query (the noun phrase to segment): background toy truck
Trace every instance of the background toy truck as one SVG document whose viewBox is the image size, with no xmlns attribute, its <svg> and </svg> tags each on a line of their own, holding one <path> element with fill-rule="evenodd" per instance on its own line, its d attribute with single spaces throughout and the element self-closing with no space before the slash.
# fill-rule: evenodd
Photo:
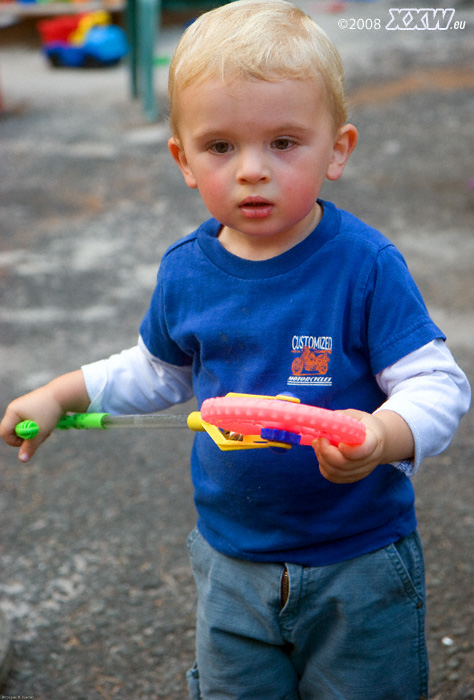
<svg viewBox="0 0 474 700">
<path fill-rule="evenodd" d="M 111 19 L 109 13 L 102 11 L 98 11 L 74 16 L 65 16 L 39 22 L 38 27 L 43 46 L 43 51 L 52 65 L 56 67 L 99 67 L 115 65 L 128 53 L 128 45 L 125 33 L 120 27 L 111 24 Z"/>
</svg>

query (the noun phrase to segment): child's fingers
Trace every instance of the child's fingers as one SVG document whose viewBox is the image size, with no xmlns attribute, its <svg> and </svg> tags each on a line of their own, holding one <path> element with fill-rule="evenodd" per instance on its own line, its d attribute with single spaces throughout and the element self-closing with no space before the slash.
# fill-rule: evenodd
<svg viewBox="0 0 474 700">
<path fill-rule="evenodd" d="M 33 456 L 38 448 L 45 438 L 41 438 L 37 437 L 37 438 L 30 440 L 24 440 L 22 441 L 18 455 L 19 460 L 24 463 L 28 462 Z"/>
<path fill-rule="evenodd" d="M 10 446 L 20 448 L 18 454 L 20 461 L 25 462 L 29 461 L 39 447 L 49 435 L 51 431 L 41 431 L 34 439 L 26 440 L 18 436 L 15 431 L 16 426 L 26 418 L 23 415 L 15 410 L 8 408 L 0 425 L 0 437 Z"/>
<path fill-rule="evenodd" d="M 331 445 L 328 440 L 323 437 L 311 443 L 318 459 L 320 472 L 324 478 L 334 483 L 352 483 L 366 477 L 376 466 L 366 454 L 366 450 L 362 450 L 363 445 L 357 446 L 340 445 L 338 446 Z M 360 454 L 364 455 L 360 458 L 355 456 Z"/>
<path fill-rule="evenodd" d="M 15 413 L 7 411 L 3 419 L 0 424 L 0 437 L 9 445 L 13 447 L 21 446 L 22 442 L 22 439 L 16 435 L 15 430 L 16 425 L 21 421 L 21 418 Z"/>
<path fill-rule="evenodd" d="M 346 469 L 347 461 L 335 445 L 334 447 L 326 438 L 320 438 L 311 443 L 318 459 L 319 469 L 323 477 L 334 483 L 344 483 L 347 478 Z"/>
<path fill-rule="evenodd" d="M 344 458 L 351 461 L 359 461 L 368 458 L 372 455 L 374 448 L 374 440 L 372 435 L 368 432 L 364 443 L 357 445 L 351 445 L 340 443 L 337 447 L 337 449 Z"/>
<path fill-rule="evenodd" d="M 327 438 L 319 438 L 312 443 L 312 445 L 315 450 L 319 462 L 330 465 L 334 467 L 341 467 L 348 461 L 342 453 L 339 447 L 332 445 Z"/>
</svg>

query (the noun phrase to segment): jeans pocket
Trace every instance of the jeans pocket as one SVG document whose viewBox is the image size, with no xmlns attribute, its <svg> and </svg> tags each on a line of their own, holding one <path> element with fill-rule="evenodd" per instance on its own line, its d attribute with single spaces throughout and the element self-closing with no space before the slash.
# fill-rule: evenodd
<svg viewBox="0 0 474 700">
<path fill-rule="evenodd" d="M 386 547 L 385 550 L 394 569 L 398 576 L 406 594 L 415 604 L 417 608 L 423 607 L 425 602 L 425 579 L 423 553 L 419 536 L 416 530 L 414 533 Z"/>
<path fill-rule="evenodd" d="M 187 538 L 186 543 L 189 558 L 190 557 L 191 559 L 192 555 L 193 549 L 197 539 L 200 537 L 200 534 L 197 527 L 195 527 L 189 534 Z"/>
<path fill-rule="evenodd" d="M 188 685 L 189 695 L 189 700 L 202 700 L 200 689 L 199 680 L 199 671 L 196 662 L 193 667 L 188 671 L 186 676 Z"/>
</svg>

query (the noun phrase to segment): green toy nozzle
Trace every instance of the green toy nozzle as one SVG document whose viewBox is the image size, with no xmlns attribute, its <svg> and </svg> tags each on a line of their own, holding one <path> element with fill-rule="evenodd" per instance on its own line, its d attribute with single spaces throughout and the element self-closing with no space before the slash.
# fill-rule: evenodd
<svg viewBox="0 0 474 700">
<path fill-rule="evenodd" d="M 63 416 L 59 421 L 56 428 L 66 430 L 71 428 L 78 429 L 106 429 L 105 420 L 110 414 L 105 413 L 78 413 L 80 414 L 67 415 Z M 28 420 L 24 420 L 15 426 L 15 434 L 23 440 L 27 440 L 35 438 L 39 432 L 39 426 L 34 421 Z"/>
<path fill-rule="evenodd" d="M 66 415 L 61 418 L 56 426 L 58 429 L 65 430 L 72 428 L 77 429 L 107 429 L 107 425 L 104 425 L 104 419 L 110 414 L 104 413 L 77 413 L 79 414 Z"/>
<path fill-rule="evenodd" d="M 17 436 L 24 440 L 32 439 L 36 437 L 39 431 L 39 426 L 33 421 L 29 420 L 25 420 L 15 426 L 15 431 Z"/>
</svg>

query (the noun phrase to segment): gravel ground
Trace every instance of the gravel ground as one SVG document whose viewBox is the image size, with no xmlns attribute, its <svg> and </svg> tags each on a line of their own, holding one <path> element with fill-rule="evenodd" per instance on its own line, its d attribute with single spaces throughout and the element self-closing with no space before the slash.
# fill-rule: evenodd
<svg viewBox="0 0 474 700">
<path fill-rule="evenodd" d="M 195 520 L 188 470 L 191 435 L 175 431 L 54 434 L 29 466 L 18 463 L 12 450 L 0 445 L 0 607 L 11 626 L 12 666 L 2 692 L 7 696 L 33 696 L 38 700 L 186 700 L 184 673 L 193 660 L 195 594 L 184 541 Z M 167 123 L 145 124 L 138 104 L 128 101 L 126 69 L 121 67 L 107 71 L 53 71 L 45 66 L 33 41 L 0 29 L 0 64 L 4 111 L 0 118 L 2 140 L 0 166 L 0 288 L 1 408 L 12 398 L 67 370 L 134 344 L 139 320 L 147 307 L 161 255 L 172 241 L 190 230 L 207 215 L 196 194 L 186 189 L 167 152 Z M 473 59 L 474 13 L 471 4 L 456 5 L 456 21 L 465 20 L 465 27 L 448 31 L 388 32 L 390 2 L 346 4 L 336 15 L 316 1 L 303 3 L 329 31 L 344 56 L 353 103 L 352 120 L 359 128 L 360 142 L 341 182 L 328 185 L 323 194 L 385 232 L 403 251 L 435 320 L 446 330 L 450 347 L 472 381 L 474 377 L 473 190 Z M 474 444 L 473 418 L 469 414 L 447 452 L 426 462 L 415 480 L 421 534 L 425 544 L 428 592 L 428 636 L 432 670 L 432 700 L 467 700 L 474 697 L 474 552 L 474 482 L 470 471 Z M 338 28 L 340 19 L 371 20 L 382 17 L 381 30 Z M 168 27 L 159 48 L 161 53 L 173 45 L 180 28 Z M 162 93 L 167 77 L 161 68 L 156 81 Z"/>
</svg>

